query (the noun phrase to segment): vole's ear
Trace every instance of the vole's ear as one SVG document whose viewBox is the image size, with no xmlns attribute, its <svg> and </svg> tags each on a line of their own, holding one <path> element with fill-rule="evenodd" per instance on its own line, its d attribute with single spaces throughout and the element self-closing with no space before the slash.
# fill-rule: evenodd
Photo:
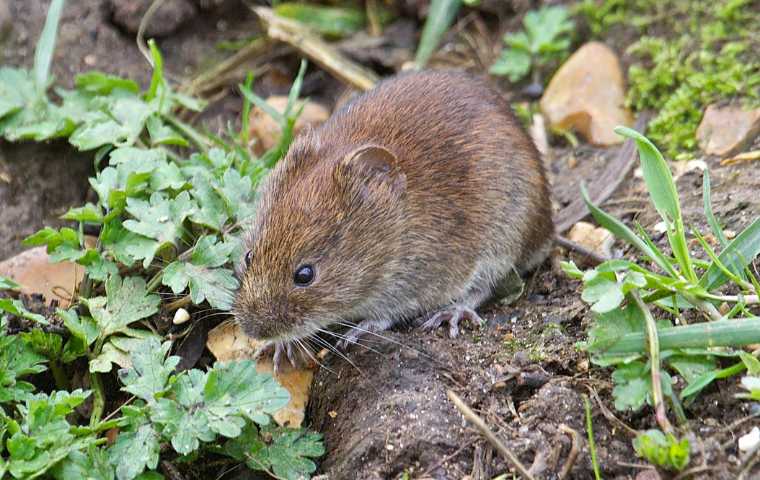
<svg viewBox="0 0 760 480">
<path fill-rule="evenodd" d="M 354 150 L 344 157 L 336 168 L 335 173 L 335 180 L 348 193 L 359 196 L 367 200 L 378 200 L 391 198 L 396 199 L 402 197 L 406 189 L 406 177 L 399 167 L 397 157 L 390 151 L 384 147 L 373 145 L 365 145 Z"/>
</svg>

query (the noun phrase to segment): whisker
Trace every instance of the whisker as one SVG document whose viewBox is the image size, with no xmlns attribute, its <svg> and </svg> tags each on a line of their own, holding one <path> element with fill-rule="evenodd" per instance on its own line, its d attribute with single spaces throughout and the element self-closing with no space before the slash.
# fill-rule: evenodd
<svg viewBox="0 0 760 480">
<path fill-rule="evenodd" d="M 346 321 L 338 320 L 338 324 L 346 327 L 355 329 L 361 332 L 375 336 L 392 343 L 404 348 L 406 348 L 430 360 L 435 360 L 434 358 L 416 349 L 398 341 L 394 339 L 385 336 L 373 331 L 359 327 L 359 326 Z"/>
<path fill-rule="evenodd" d="M 316 336 L 309 337 L 318 342 L 345 360 L 355 369 L 363 376 L 366 376 L 364 372 L 352 361 L 345 355 L 328 342 L 321 338 Z"/>
<path fill-rule="evenodd" d="M 296 343 L 315 363 L 319 365 L 319 367 L 324 369 L 337 376 L 336 372 L 322 364 L 310 350 L 302 341 L 298 339 L 293 339 Z"/>
<path fill-rule="evenodd" d="M 347 342 L 353 345 L 357 345 L 382 356 L 385 356 L 386 354 L 375 349 L 369 346 L 359 342 L 359 339 L 355 340 L 349 338 L 348 336 L 340 334 L 336 332 L 332 332 L 326 329 L 318 328 L 317 331 L 334 337 Z"/>
</svg>

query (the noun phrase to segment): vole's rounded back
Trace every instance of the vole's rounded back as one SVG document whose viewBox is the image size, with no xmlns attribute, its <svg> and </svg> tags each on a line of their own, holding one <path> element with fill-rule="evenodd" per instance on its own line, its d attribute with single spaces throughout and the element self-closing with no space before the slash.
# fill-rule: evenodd
<svg viewBox="0 0 760 480">
<path fill-rule="evenodd" d="M 424 315 L 453 305 L 473 310 L 491 295 L 493 287 L 515 267 L 519 272 L 534 267 L 547 256 L 553 233 L 549 191 L 540 156 L 501 96 L 484 81 L 454 72 L 407 73 L 382 82 L 375 89 L 350 101 L 319 128 L 302 133 L 262 186 L 259 209 L 248 239 L 247 267 L 243 270 L 235 311 L 246 333 L 255 337 L 283 342 L 304 337 L 336 322 L 362 320 L 366 329 L 383 329 L 398 319 Z"/>
</svg>

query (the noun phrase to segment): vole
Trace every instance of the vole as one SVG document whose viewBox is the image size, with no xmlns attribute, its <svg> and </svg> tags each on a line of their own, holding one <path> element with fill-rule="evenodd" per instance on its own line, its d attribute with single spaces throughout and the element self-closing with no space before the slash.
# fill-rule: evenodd
<svg viewBox="0 0 760 480">
<path fill-rule="evenodd" d="M 374 89 L 349 101 L 319 127 L 301 133 L 261 186 L 257 214 L 250 227 L 234 312 L 245 333 L 274 347 L 275 366 L 284 352 L 292 359 L 292 344 L 334 324 L 357 323 L 353 339 L 362 331 L 380 332 L 402 319 L 425 317 L 423 327 L 432 328 L 448 323 L 451 336 L 456 336 L 461 319 L 482 322 L 476 310 L 513 269 L 522 274 L 545 260 L 553 244 L 553 226 L 549 188 L 540 155 L 500 94 L 484 80 L 453 71 L 430 71 L 402 74 L 380 82 Z"/>
</svg>

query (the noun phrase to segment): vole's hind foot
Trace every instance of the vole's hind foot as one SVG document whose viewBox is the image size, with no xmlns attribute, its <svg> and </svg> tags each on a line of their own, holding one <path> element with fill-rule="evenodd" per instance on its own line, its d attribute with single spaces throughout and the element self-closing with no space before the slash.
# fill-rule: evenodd
<svg viewBox="0 0 760 480">
<path fill-rule="evenodd" d="M 298 368 L 301 364 L 299 357 L 294 350 L 293 342 L 271 341 L 265 341 L 254 353 L 253 358 L 257 361 L 271 356 L 273 364 L 274 375 L 278 375 L 282 371 L 284 366 L 282 362 L 289 362 L 292 368 Z"/>
<path fill-rule="evenodd" d="M 484 326 L 486 322 L 471 308 L 464 305 L 454 304 L 439 311 L 428 318 L 421 326 L 422 330 L 430 331 L 440 327 L 446 322 L 449 326 L 449 334 L 450 338 L 456 338 L 459 334 L 459 323 L 463 320 L 468 320 L 479 327 Z"/>
</svg>

